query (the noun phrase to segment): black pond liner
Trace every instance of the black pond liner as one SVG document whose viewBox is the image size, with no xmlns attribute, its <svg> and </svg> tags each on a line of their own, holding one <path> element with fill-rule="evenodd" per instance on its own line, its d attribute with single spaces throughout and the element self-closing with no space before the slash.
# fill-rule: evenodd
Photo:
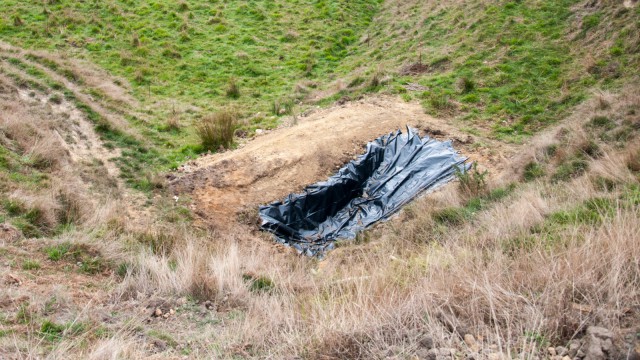
<svg viewBox="0 0 640 360">
<path fill-rule="evenodd" d="M 427 137 L 420 138 L 417 130 L 407 127 L 407 133 L 403 134 L 400 130 L 380 137 L 367 144 L 365 153 L 347 164 L 325 182 L 321 182 L 308 186 L 301 194 L 290 194 L 283 201 L 260 207 L 259 212 L 262 222 L 261 228 L 274 234 L 279 242 L 292 246 L 300 252 L 310 256 L 321 256 L 328 250 L 333 249 L 335 240 L 356 238 L 356 233 L 379 221 L 386 219 L 422 192 L 433 189 L 453 179 L 457 169 L 469 169 L 465 159 L 454 150 L 450 141 L 441 142 Z"/>
</svg>

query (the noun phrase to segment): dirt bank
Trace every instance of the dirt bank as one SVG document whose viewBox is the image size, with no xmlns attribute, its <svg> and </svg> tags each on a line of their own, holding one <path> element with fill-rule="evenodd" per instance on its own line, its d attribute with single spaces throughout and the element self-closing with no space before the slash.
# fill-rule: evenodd
<svg viewBox="0 0 640 360">
<path fill-rule="evenodd" d="M 194 210 L 208 222 L 221 229 L 238 220 L 238 214 L 257 209 L 258 205 L 280 199 L 292 192 L 300 191 L 307 185 L 325 179 L 338 168 L 358 154 L 362 153 L 367 142 L 381 135 L 412 125 L 437 138 L 452 139 L 463 154 L 479 160 L 488 167 L 497 166 L 505 152 L 503 144 L 494 144 L 502 151 L 486 152 L 476 146 L 472 146 L 476 140 L 472 137 L 459 131 L 453 125 L 426 115 L 419 104 L 403 102 L 394 97 L 377 96 L 316 111 L 299 119 L 296 125 L 281 128 L 259 136 L 241 145 L 239 149 L 202 157 L 183 166 L 171 184 L 177 196 L 186 195 L 192 197 Z"/>
</svg>

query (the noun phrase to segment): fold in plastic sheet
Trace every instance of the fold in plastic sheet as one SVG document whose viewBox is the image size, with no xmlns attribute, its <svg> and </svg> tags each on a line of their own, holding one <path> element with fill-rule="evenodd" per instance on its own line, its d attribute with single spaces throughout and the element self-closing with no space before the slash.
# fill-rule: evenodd
<svg viewBox="0 0 640 360">
<path fill-rule="evenodd" d="M 328 250 L 333 249 L 335 240 L 340 239 L 354 239 L 357 233 L 378 221 L 386 219 L 422 192 L 433 189 L 453 179 L 457 169 L 467 169 L 466 158 L 460 156 L 454 149 L 450 141 L 442 142 L 427 137 L 421 138 L 416 130 L 408 127 L 406 135 L 399 131 L 382 136 L 367 144 L 365 153 L 347 164 L 325 182 L 321 182 L 308 186 L 301 194 L 291 194 L 283 201 L 260 207 L 259 213 L 262 220 L 261 228 L 274 234 L 279 242 L 292 246 L 302 253 L 311 256 L 321 256 Z"/>
</svg>

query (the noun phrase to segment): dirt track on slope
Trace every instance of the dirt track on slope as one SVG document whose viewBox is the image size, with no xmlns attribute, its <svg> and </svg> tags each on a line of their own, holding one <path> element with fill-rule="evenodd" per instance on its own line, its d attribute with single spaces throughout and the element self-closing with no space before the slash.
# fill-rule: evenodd
<svg viewBox="0 0 640 360">
<path fill-rule="evenodd" d="M 306 185 L 326 179 L 338 168 L 358 154 L 362 153 L 367 142 L 387 133 L 410 126 L 416 127 L 427 133 L 436 134 L 438 138 L 453 139 L 456 146 L 464 155 L 479 159 L 489 167 L 494 163 L 500 163 L 476 151 L 468 152 L 468 145 L 475 140 L 444 121 L 427 116 L 419 104 L 403 102 L 393 96 L 377 96 L 321 110 L 318 110 L 299 120 L 297 125 L 281 128 L 261 135 L 245 143 L 238 149 L 203 157 L 184 165 L 170 185 L 177 196 L 188 195 L 193 201 L 192 209 L 208 223 L 219 229 L 225 229 L 233 223 L 247 221 L 240 215 L 255 212 L 259 205 L 284 198 L 288 193 L 301 191 Z"/>
</svg>

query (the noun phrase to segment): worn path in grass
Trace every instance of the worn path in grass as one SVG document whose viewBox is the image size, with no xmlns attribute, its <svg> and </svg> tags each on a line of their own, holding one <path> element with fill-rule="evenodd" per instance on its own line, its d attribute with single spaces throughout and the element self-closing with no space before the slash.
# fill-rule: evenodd
<svg viewBox="0 0 640 360">
<path fill-rule="evenodd" d="M 182 166 L 170 184 L 177 196 L 191 196 L 195 212 L 215 227 L 223 229 L 237 222 L 252 221 L 258 205 L 281 199 L 291 192 L 299 192 L 307 185 L 324 180 L 345 163 L 364 151 L 364 146 L 367 142 L 387 133 L 410 126 L 417 127 L 425 133 L 441 139 L 451 139 L 462 153 L 490 168 L 499 167 L 504 156 L 513 153 L 508 145 L 489 140 L 480 141 L 461 132 L 444 120 L 436 119 L 426 115 L 419 104 L 403 102 L 397 98 L 388 96 L 376 96 L 316 111 L 298 119 L 297 123 L 261 135 L 241 145 L 238 149 L 202 157 Z"/>
</svg>

